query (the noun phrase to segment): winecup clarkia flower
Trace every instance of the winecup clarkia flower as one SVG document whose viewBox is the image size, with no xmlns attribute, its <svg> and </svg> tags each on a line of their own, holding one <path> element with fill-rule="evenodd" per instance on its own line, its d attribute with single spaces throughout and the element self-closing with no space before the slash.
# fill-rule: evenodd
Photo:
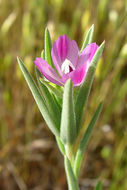
<svg viewBox="0 0 127 190">
<path fill-rule="evenodd" d="M 83 81 L 86 75 L 88 69 L 90 65 L 92 59 L 98 47 L 99 46 L 95 43 L 88 44 L 84 50 L 79 55 L 79 50 L 77 44 L 74 40 L 70 40 L 66 35 L 62 35 L 64 36 L 60 36 L 53 44 L 51 51 L 51 55 L 53 63 L 56 69 L 56 70 L 49 65 L 44 59 L 40 58 L 36 58 L 36 60 L 34 62 L 37 67 L 44 76 L 47 79 L 51 82 L 57 84 L 55 85 L 63 86 L 68 79 L 70 78 L 75 86 L 79 86 Z"/>
</svg>

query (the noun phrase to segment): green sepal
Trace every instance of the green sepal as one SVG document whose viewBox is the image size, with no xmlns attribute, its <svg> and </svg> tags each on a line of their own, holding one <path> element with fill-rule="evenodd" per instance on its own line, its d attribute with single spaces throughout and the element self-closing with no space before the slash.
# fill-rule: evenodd
<svg viewBox="0 0 127 190">
<path fill-rule="evenodd" d="M 71 164 L 68 158 L 67 157 L 66 155 L 64 158 L 64 162 L 66 174 L 68 183 L 68 189 L 71 190 L 79 190 L 78 183 L 73 171 Z"/>
<path fill-rule="evenodd" d="M 74 108 L 73 101 L 73 84 L 71 80 L 72 79 L 68 79 L 64 87 L 63 101 L 62 110 L 61 123 L 60 132 L 60 136 L 61 138 L 64 143 L 64 144 L 68 144 L 68 145 L 73 143 L 75 139 L 76 135 L 76 124 Z"/>
<path fill-rule="evenodd" d="M 84 153 L 87 145 L 92 133 L 94 127 L 100 114 L 102 107 L 102 103 L 100 103 L 93 116 L 85 132 L 83 137 L 82 138 L 77 152 L 76 155 L 74 166 L 74 171 L 76 176 L 78 176 L 80 168 L 81 163 L 83 156 Z"/>
<path fill-rule="evenodd" d="M 54 135 L 59 136 L 59 132 L 58 127 L 54 119 L 49 112 L 49 111 L 45 103 L 44 99 L 40 93 L 40 92 L 35 82 L 30 74 L 23 63 L 20 58 L 17 58 L 18 63 L 21 70 L 28 85 L 31 91 L 37 105 L 40 111 L 48 126 L 53 133 Z"/>
<path fill-rule="evenodd" d="M 75 106 L 76 120 L 77 131 L 79 132 L 82 124 L 83 118 L 84 113 L 88 98 L 91 88 L 94 77 L 94 76 L 96 69 L 97 63 L 102 53 L 104 46 L 104 41 L 97 50 L 90 64 L 90 66 L 86 75 L 85 79 L 80 88 L 77 94 L 75 102 Z"/>
<path fill-rule="evenodd" d="M 50 66 L 54 68 L 53 61 L 52 63 L 51 50 L 52 47 L 51 40 L 49 31 L 46 27 L 45 32 L 45 49 L 44 47 L 45 51 L 45 59 Z"/>
<path fill-rule="evenodd" d="M 55 88 L 54 86 L 49 83 L 51 82 L 46 81 L 42 78 L 38 79 L 40 80 L 40 82 L 46 86 L 47 86 L 48 89 L 57 97 L 61 98 L 62 100 L 63 92 L 63 91 L 61 87 L 59 87 Z"/>
<path fill-rule="evenodd" d="M 102 190 L 102 182 L 100 181 L 99 180 L 94 190 Z"/>
<path fill-rule="evenodd" d="M 80 53 L 84 50 L 86 46 L 92 42 L 93 35 L 94 31 L 94 24 L 93 24 L 90 29 L 89 29 L 87 33 L 84 41 L 82 47 L 80 51 Z"/>
<path fill-rule="evenodd" d="M 62 142 L 59 137 L 56 137 L 56 140 L 59 148 L 62 154 L 65 155 L 65 148 Z"/>
<path fill-rule="evenodd" d="M 40 78 L 40 74 L 41 74 L 39 70 L 36 68 L 35 67 L 36 77 L 37 78 L 40 89 L 45 101 L 45 102 L 50 114 L 54 119 L 56 123 L 58 129 L 60 132 L 60 124 L 61 114 L 61 110 L 57 103 L 52 95 L 49 91 L 46 85 L 42 84 L 39 79 Z"/>
</svg>

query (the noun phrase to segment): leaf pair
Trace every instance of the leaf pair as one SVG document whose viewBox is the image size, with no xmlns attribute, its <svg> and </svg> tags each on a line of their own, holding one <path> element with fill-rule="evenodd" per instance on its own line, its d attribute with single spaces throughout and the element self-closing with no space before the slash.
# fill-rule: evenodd
<svg viewBox="0 0 127 190">
<path fill-rule="evenodd" d="M 61 107 L 58 106 L 57 102 L 53 97 L 53 96 L 48 89 L 46 85 L 40 82 L 39 77 L 40 79 L 40 74 L 39 69 L 38 71 L 35 67 L 36 75 L 36 77 L 38 81 L 39 86 L 41 91 L 41 93 L 44 99 L 46 105 L 52 118 L 54 118 L 55 122 L 56 122 L 56 126 L 58 129 L 59 130 L 60 130 L 60 126 L 61 112 Z"/>
<path fill-rule="evenodd" d="M 20 58 L 17 58 L 18 62 L 19 65 L 22 72 L 29 87 L 35 100 L 38 107 L 42 115 L 50 129 L 53 133 L 54 135 L 59 136 L 59 125 L 57 120 L 56 122 L 56 117 L 54 118 L 49 110 L 45 101 L 45 99 L 41 94 L 35 82 L 30 74 L 23 63 Z M 47 99 L 49 98 L 48 96 Z M 50 101 L 49 99 L 48 101 Z"/>
<path fill-rule="evenodd" d="M 40 94 L 40 92 L 34 81 L 32 77 L 27 70 L 21 59 L 17 58 L 21 71 L 22 71 L 25 78 L 32 93 L 40 111 L 42 114 L 47 124 L 51 130 L 54 134 L 54 135 L 59 136 L 60 134 L 60 128 L 61 112 L 61 108 L 58 103 L 56 99 L 52 94 L 53 93 L 56 96 L 62 99 L 62 90 L 58 90 L 52 86 L 47 82 L 42 79 L 40 80 L 40 76 L 41 76 L 40 72 L 36 69 L 36 75 L 41 92 Z M 54 67 L 51 56 L 51 46 L 52 48 L 50 36 L 48 29 L 46 27 L 45 34 L 45 52 L 43 51 L 42 50 L 41 57 L 44 59 L 53 67 Z M 52 93 L 50 93 L 51 91 Z"/>
</svg>

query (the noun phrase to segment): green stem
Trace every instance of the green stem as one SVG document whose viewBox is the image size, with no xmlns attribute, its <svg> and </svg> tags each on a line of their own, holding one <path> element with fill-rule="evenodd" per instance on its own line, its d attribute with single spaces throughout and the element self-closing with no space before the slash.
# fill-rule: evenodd
<svg viewBox="0 0 127 190">
<path fill-rule="evenodd" d="M 73 149 L 72 145 L 66 145 L 66 154 L 73 168 L 74 160 Z"/>
<path fill-rule="evenodd" d="M 64 158 L 64 162 L 65 168 L 67 179 L 68 186 L 68 190 L 79 190 L 78 182 L 75 176 L 70 162 L 68 158 L 67 157 L 66 155 Z"/>
</svg>

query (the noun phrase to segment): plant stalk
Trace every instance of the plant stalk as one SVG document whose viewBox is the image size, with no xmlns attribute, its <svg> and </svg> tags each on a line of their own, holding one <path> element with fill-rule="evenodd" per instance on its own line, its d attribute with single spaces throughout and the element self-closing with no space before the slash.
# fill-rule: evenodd
<svg viewBox="0 0 127 190">
<path fill-rule="evenodd" d="M 68 186 L 68 190 L 79 190 L 79 187 L 78 182 L 74 174 L 73 169 L 69 160 L 67 156 L 65 156 L 64 159 L 65 172 L 66 172 Z"/>
</svg>

